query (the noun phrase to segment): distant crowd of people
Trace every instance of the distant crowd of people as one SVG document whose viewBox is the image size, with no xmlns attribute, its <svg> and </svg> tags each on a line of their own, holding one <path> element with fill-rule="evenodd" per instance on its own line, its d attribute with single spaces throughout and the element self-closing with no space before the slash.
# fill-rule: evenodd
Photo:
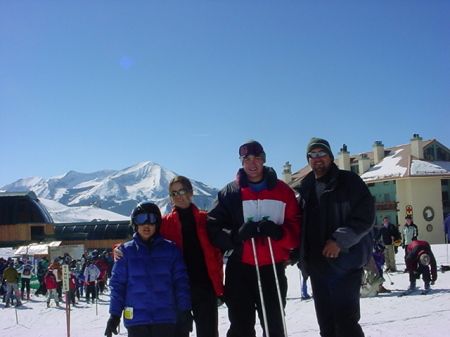
<svg viewBox="0 0 450 337">
<path fill-rule="evenodd" d="M 23 300 L 30 300 L 31 292 L 31 281 L 34 277 L 37 282 L 37 287 L 33 295 L 37 297 L 40 295 L 46 296 L 47 305 L 49 308 L 52 298 L 58 307 L 63 298 L 62 285 L 63 265 L 68 265 L 69 273 L 69 288 L 67 301 L 74 305 L 82 298 L 84 292 L 86 303 L 93 301 L 104 291 L 111 273 L 114 262 L 109 252 L 105 251 L 100 255 L 96 249 L 90 255 L 87 251 L 78 259 L 73 259 L 67 252 L 62 256 L 54 258 L 51 263 L 46 256 L 36 260 L 37 264 L 34 267 L 30 260 L 23 260 L 19 258 L 0 258 L 0 278 L 1 282 L 0 293 L 3 297 L 3 302 L 7 308 L 12 305 L 21 306 Z"/>
</svg>

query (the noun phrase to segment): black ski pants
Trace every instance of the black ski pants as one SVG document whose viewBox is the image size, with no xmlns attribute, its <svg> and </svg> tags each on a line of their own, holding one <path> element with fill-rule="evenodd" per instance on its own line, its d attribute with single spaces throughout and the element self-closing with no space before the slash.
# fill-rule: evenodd
<svg viewBox="0 0 450 337">
<path fill-rule="evenodd" d="M 415 284 L 417 279 L 421 278 L 420 277 L 420 274 L 422 274 L 422 278 L 425 284 L 429 284 L 431 281 L 431 277 L 430 270 L 429 266 L 421 265 L 423 264 L 418 263 L 416 273 L 415 273 L 411 271 L 409 273 L 409 278 L 410 282 Z"/>
<path fill-rule="evenodd" d="M 363 337 L 364 334 L 359 324 L 360 316 L 360 291 L 363 268 L 355 269 L 343 269 L 336 266 L 332 267 L 330 265 L 327 269 L 323 268 L 320 269 L 308 268 L 312 289 L 317 318 L 320 330 L 320 335 L 324 337 Z"/>
<path fill-rule="evenodd" d="M 174 335 L 175 325 L 168 323 L 161 323 L 157 324 L 140 325 L 130 326 L 127 327 L 128 333 L 128 337 L 173 337 Z"/>
<path fill-rule="evenodd" d="M 256 270 L 257 267 L 229 259 L 227 263 L 225 274 L 225 301 L 227 305 L 230 327 L 227 333 L 227 337 L 256 337 L 255 326 L 256 318 L 255 311 L 257 311 L 261 325 L 264 329 L 264 322 Z M 287 280 L 285 274 L 285 267 L 280 263 L 275 264 L 279 283 L 283 309 L 283 316 L 281 312 L 275 277 L 272 264 L 259 267 L 263 292 L 264 303 L 268 324 L 269 333 L 265 332 L 265 336 L 276 337 L 285 337 L 283 325 L 284 308 L 286 303 L 287 285 Z"/>
<path fill-rule="evenodd" d="M 209 286 L 199 286 L 191 284 L 191 299 L 193 316 L 195 324 L 196 334 L 197 337 L 219 337 L 218 326 L 218 311 L 217 298 L 212 284 Z M 179 331 L 178 325 L 177 325 L 175 337 L 189 337 L 190 333 L 183 333 Z"/>
</svg>

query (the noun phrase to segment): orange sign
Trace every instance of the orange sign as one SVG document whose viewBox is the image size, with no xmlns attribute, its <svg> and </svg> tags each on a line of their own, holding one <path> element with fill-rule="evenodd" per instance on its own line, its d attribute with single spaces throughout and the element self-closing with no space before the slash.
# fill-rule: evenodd
<svg viewBox="0 0 450 337">
<path fill-rule="evenodd" d="M 412 215 L 413 213 L 413 209 L 411 205 L 407 205 L 406 208 L 406 215 Z"/>
</svg>

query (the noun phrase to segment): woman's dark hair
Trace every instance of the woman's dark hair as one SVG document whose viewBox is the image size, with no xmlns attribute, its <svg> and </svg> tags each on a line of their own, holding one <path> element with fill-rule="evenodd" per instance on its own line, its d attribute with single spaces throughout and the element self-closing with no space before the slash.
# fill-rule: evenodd
<svg viewBox="0 0 450 337">
<path fill-rule="evenodd" d="M 191 192 L 193 192 L 193 188 L 191 183 L 189 179 L 187 177 L 183 176 L 176 176 L 170 181 L 169 186 L 169 191 L 170 193 L 170 189 L 173 184 L 178 182 L 182 184 L 184 188 Z"/>
</svg>

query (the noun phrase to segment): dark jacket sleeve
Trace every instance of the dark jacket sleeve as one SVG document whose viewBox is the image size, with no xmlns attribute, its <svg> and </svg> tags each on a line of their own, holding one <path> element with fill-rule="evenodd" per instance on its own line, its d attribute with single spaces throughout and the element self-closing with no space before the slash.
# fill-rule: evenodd
<svg viewBox="0 0 450 337">
<path fill-rule="evenodd" d="M 236 232 L 243 223 L 243 213 L 239 187 L 234 181 L 223 188 L 218 194 L 212 208 L 208 214 L 207 227 L 208 234 L 211 242 L 214 246 L 224 251 L 235 249 L 237 246 L 233 237 L 235 236 Z"/>
<path fill-rule="evenodd" d="M 375 217 L 375 208 L 373 198 L 368 188 L 361 178 L 352 172 L 347 172 L 341 171 L 340 174 L 346 174 L 346 183 L 348 187 L 348 203 L 339 204 L 343 209 L 339 211 L 346 215 L 344 223 L 340 224 L 336 230 L 332 235 L 341 249 L 347 249 L 358 243 L 363 238 L 372 231 Z M 370 240 L 372 240 L 372 236 L 370 236 Z"/>
</svg>

